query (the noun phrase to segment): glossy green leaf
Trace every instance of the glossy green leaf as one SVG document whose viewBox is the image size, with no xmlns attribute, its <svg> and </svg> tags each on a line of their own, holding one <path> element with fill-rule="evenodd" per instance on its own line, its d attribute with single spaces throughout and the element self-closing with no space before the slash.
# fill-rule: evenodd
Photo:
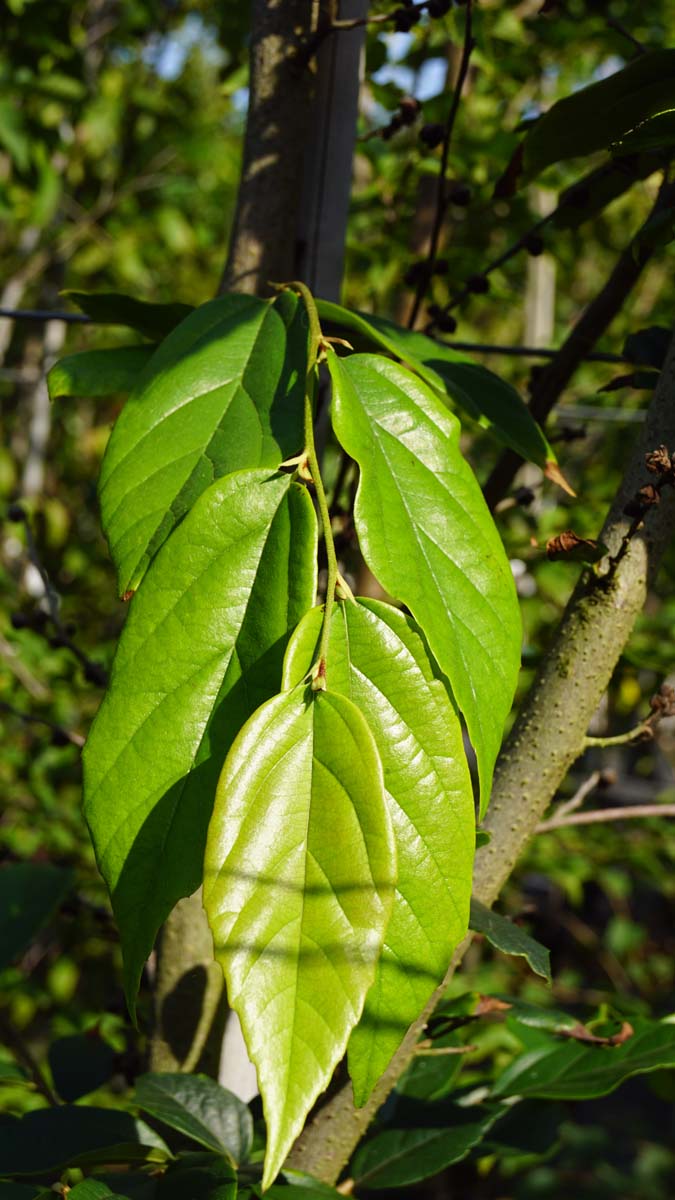
<svg viewBox="0 0 675 1200">
<path fill-rule="evenodd" d="M 116 423 L 105 453 L 99 483 L 102 522 L 117 569 L 120 594 L 136 588 L 155 553 L 199 496 L 216 479 L 237 470 L 261 466 L 275 467 L 302 447 L 303 400 L 307 334 L 296 321 L 285 322 L 276 307 L 254 297 L 231 294 L 202 305 L 168 336 L 152 357 Z M 297 311 L 297 298 L 286 297 L 284 312 Z"/>
<path fill-rule="evenodd" d="M 494 764 L 515 689 L 520 659 L 520 619 L 514 583 L 505 552 L 474 475 L 459 451 L 459 423 L 431 391 L 403 367 L 376 356 L 358 355 L 342 360 L 332 353 L 328 357 L 334 386 L 334 428 L 339 441 L 360 466 L 360 481 L 355 508 L 355 521 L 364 557 L 383 587 L 408 607 L 423 630 L 441 670 L 447 675 L 476 751 L 481 787 L 481 814 L 487 806 Z"/>
<path fill-rule="evenodd" d="M 386 1129 L 361 1146 L 357 1151 L 351 1167 L 356 1189 L 379 1190 L 406 1186 L 430 1177 L 454 1163 L 461 1161 L 478 1144 L 504 1111 L 502 1107 L 463 1108 L 448 1102 L 425 1106 L 417 1101 L 416 1128 Z"/>
<path fill-rule="evenodd" d="M 132 329 L 153 340 L 163 339 L 178 325 L 195 310 L 193 306 L 181 303 L 158 304 L 141 301 L 129 295 L 118 293 L 93 293 L 75 290 L 67 290 L 63 294 L 98 324 L 110 324 L 122 326 Z"/>
<path fill-rule="evenodd" d="M 30 1112 L 21 1118 L 0 1116 L 0 1175 L 38 1175 L 67 1166 L 77 1166 L 99 1162 L 167 1161 L 171 1156 L 164 1142 L 148 1125 L 125 1112 L 88 1106 L 70 1106 L 65 1105 Z"/>
<path fill-rule="evenodd" d="M 52 401 L 60 397 L 88 397 L 105 396 L 118 393 L 129 393 L 136 385 L 139 375 L 157 348 L 153 345 L 141 345 L 102 350 L 90 350 L 67 356 L 61 359 L 52 367 L 47 376 L 49 394 Z"/>
<path fill-rule="evenodd" d="M 444 343 L 417 331 L 410 331 L 385 319 L 368 314 L 354 313 L 330 302 L 317 301 L 320 318 L 358 336 L 358 348 L 377 347 L 398 358 L 418 375 L 446 402 L 450 399 L 497 438 L 500 443 L 509 446 L 524 458 L 545 469 L 548 464 L 557 462 L 556 456 L 543 431 L 514 387 L 483 366 L 475 363 L 467 354 L 456 351 Z"/>
<path fill-rule="evenodd" d="M 68 1190 L 68 1194 L 69 1200 L 106 1200 L 107 1197 L 113 1200 L 121 1194 L 118 1192 L 114 1192 L 109 1185 L 93 1177 L 91 1177 L 83 1180 Z M 123 1180 L 120 1180 L 120 1193 L 124 1193 Z"/>
<path fill-rule="evenodd" d="M 658 1022 L 638 1018 L 631 1021 L 635 1033 L 618 1046 L 591 1046 L 572 1039 L 533 1050 L 515 1059 L 501 1076 L 493 1090 L 494 1097 L 519 1096 L 566 1100 L 595 1098 L 610 1093 L 631 1076 L 667 1068 L 675 1068 L 675 1019 L 671 1018 Z"/>
<path fill-rule="evenodd" d="M 376 746 L 363 716 L 351 701 L 334 692 L 314 692 L 302 685 L 265 703 L 236 738 L 221 774 L 205 857 L 204 903 L 226 979 L 229 1004 L 238 1012 L 250 1057 L 256 1066 L 268 1130 L 263 1188 L 272 1183 L 317 1096 L 326 1088 L 361 1012 L 366 993 L 373 979 L 391 908 L 395 878 L 395 847 Z"/>
<path fill-rule="evenodd" d="M 391 815 L 397 847 L 398 877 L 392 912 L 375 980 L 368 994 L 361 1021 L 351 1036 L 348 1055 L 356 1105 L 364 1103 L 404 1036 L 446 971 L 453 951 L 467 930 L 475 834 L 474 801 L 459 719 L 419 630 L 412 620 L 387 604 L 369 600 L 336 604 L 332 618 L 327 677 L 330 688 L 350 698 L 362 712 L 375 739 L 383 767 L 385 792 Z M 306 616 L 289 643 L 284 670 L 284 685 L 291 688 L 303 678 L 315 660 L 323 610 L 315 609 Z"/>
<path fill-rule="evenodd" d="M 508 955 L 524 957 L 531 969 L 551 983 L 550 954 L 547 949 L 512 922 L 488 908 L 473 897 L 471 900 L 469 926 L 473 931 L 484 935 L 494 948 Z"/>
<path fill-rule="evenodd" d="M 116 654 L 110 685 L 84 750 L 84 805 L 100 868 L 109 887 L 122 938 L 127 996 L 132 1010 L 140 973 L 160 925 L 178 899 L 199 887 L 205 838 L 219 772 L 232 739 L 249 714 L 277 688 L 288 634 L 314 600 L 316 535 L 314 511 L 306 489 L 291 481 L 291 477 L 258 470 L 237 473 L 216 482 L 206 491 L 156 559 L 132 605 Z"/>
<path fill-rule="evenodd" d="M 60 1097 L 68 1102 L 74 1101 L 98 1088 L 110 1078 L 114 1069 L 114 1050 L 94 1030 L 86 1034 L 76 1034 L 57 1039 L 49 1045 L 48 1059 L 54 1085 Z"/>
<path fill-rule="evenodd" d="M 246 1160 L 252 1143 L 253 1123 L 249 1109 L 239 1098 L 206 1076 L 181 1073 L 155 1073 L 142 1076 L 136 1081 L 135 1102 L 141 1109 L 211 1150 L 228 1156 L 235 1165 Z"/>
<path fill-rule="evenodd" d="M 675 95 L 675 50 L 651 50 L 635 58 L 621 70 L 609 77 L 577 91 L 554 104 L 536 123 L 527 135 L 523 144 L 523 163 L 525 177 L 531 178 L 553 163 L 593 153 L 607 148 L 649 118 L 673 106 Z"/>
<path fill-rule="evenodd" d="M 26 949 L 42 926 L 47 922 L 72 885 L 73 877 L 70 871 L 49 864 L 15 863 L 0 868 L 0 969 L 6 967 L 22 952 Z"/>
</svg>

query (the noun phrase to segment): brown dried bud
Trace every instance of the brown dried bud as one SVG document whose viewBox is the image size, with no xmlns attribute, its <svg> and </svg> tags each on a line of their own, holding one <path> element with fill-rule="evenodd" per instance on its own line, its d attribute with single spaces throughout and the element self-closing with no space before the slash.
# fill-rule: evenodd
<svg viewBox="0 0 675 1200">
<path fill-rule="evenodd" d="M 650 702 L 650 708 L 653 715 L 658 718 L 675 715 L 675 689 L 670 685 L 664 683 L 656 694 L 651 697 Z"/>
<path fill-rule="evenodd" d="M 645 459 L 647 468 L 650 472 L 660 475 L 667 474 L 673 470 L 673 464 L 669 453 L 665 445 L 660 445 L 657 449 L 647 454 Z"/>
<path fill-rule="evenodd" d="M 624 507 L 624 514 L 634 518 L 638 518 L 642 516 L 652 507 L 660 504 L 660 494 L 658 490 L 654 485 L 648 484 L 639 489 L 633 498 Z"/>
<path fill-rule="evenodd" d="M 587 539 L 581 538 L 572 530 L 568 530 L 548 540 L 546 544 L 546 551 L 548 559 L 552 561 L 563 560 L 579 562 L 594 563 L 600 560 L 607 552 L 605 545 L 595 539 Z"/>
</svg>

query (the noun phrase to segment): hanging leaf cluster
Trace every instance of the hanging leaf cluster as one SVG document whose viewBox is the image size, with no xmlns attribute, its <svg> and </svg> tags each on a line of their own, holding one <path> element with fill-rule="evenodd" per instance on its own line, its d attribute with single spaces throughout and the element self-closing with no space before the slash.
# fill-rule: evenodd
<svg viewBox="0 0 675 1200">
<path fill-rule="evenodd" d="M 310 1109 L 346 1052 L 357 1105 L 365 1102 L 411 1024 L 443 977 L 454 950 L 468 928 L 476 815 L 465 738 L 476 752 L 482 814 L 519 667 L 520 625 L 511 570 L 475 477 L 460 453 L 455 401 L 498 418 L 491 374 L 445 354 L 420 334 L 413 348 L 402 331 L 314 301 L 301 285 L 290 285 L 270 301 L 232 294 L 185 312 L 125 308 L 124 297 L 106 296 L 104 312 L 160 344 L 68 358 L 52 370 L 52 393 L 66 396 L 91 381 L 97 394 L 134 385 L 109 440 L 98 487 L 102 519 L 123 598 L 131 599 L 109 686 L 84 751 L 84 806 L 100 868 L 109 888 L 121 936 L 128 1003 L 133 1012 L 140 975 L 160 927 L 178 900 L 200 887 L 231 1004 L 238 1014 L 259 1081 L 269 1132 L 263 1186 L 272 1184 Z M 330 370 L 334 437 L 360 473 L 353 519 L 363 558 L 393 602 L 354 599 L 339 570 L 313 435 L 318 363 Z M 497 434 L 545 464 L 551 450 L 520 401 L 501 406 Z M 357 354 L 322 330 L 319 319 L 369 334 L 370 351 Z M 328 579 L 317 606 L 318 508 Z"/>
</svg>

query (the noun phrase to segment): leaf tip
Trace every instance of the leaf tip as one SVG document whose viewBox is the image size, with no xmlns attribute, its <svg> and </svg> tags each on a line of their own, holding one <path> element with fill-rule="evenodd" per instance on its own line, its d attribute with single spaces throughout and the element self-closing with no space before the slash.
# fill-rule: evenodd
<svg viewBox="0 0 675 1200">
<path fill-rule="evenodd" d="M 547 460 L 544 469 L 544 474 L 547 479 L 561 487 L 566 493 L 573 497 L 576 497 L 576 493 L 565 477 L 558 464 L 553 460 Z"/>
</svg>

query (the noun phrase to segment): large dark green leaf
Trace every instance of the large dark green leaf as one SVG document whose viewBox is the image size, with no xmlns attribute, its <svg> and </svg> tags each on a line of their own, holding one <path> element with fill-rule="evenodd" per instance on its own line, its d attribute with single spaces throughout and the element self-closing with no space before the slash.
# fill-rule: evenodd
<svg viewBox="0 0 675 1200">
<path fill-rule="evenodd" d="M 328 301 L 317 301 L 320 317 L 357 337 L 357 348 L 379 348 L 398 358 L 423 379 L 445 402 L 451 400 L 496 437 L 500 443 L 508 445 L 524 458 L 537 464 L 560 482 L 560 478 L 554 469 L 557 462 L 555 452 L 515 388 L 481 365 L 477 364 L 468 356 L 427 335 L 400 327 L 388 320 L 368 314 L 354 313 Z"/>
<path fill-rule="evenodd" d="M 256 298 L 232 294 L 202 305 L 168 336 L 151 359 L 117 421 L 106 450 L 99 483 L 102 522 L 118 572 L 120 593 L 135 589 L 152 557 L 202 492 L 219 477 L 240 469 L 262 466 L 274 467 L 302 447 L 303 400 L 307 334 L 295 317 L 298 299 L 288 294 L 283 301 L 284 320 L 277 307 Z"/>
<path fill-rule="evenodd" d="M 229 1162 L 222 1158 L 209 1157 L 205 1156 L 203 1161 L 197 1164 L 192 1162 L 192 1156 L 186 1156 L 186 1159 L 166 1173 L 162 1180 L 158 1194 L 161 1200 L 236 1200 L 241 1194 L 238 1190 L 236 1173 Z"/>
<path fill-rule="evenodd" d="M 204 900 L 218 958 L 225 973 L 229 1003 L 238 1013 L 250 1056 L 257 1070 L 268 1132 L 263 1188 L 272 1183 L 317 1096 L 327 1087 L 360 1015 L 382 946 L 396 882 L 394 839 L 382 784 L 382 770 L 373 737 L 356 705 L 338 693 L 313 691 L 302 685 L 269 701 L 256 712 L 235 740 L 220 778 L 205 858 Z"/>
<path fill-rule="evenodd" d="M 610 1093 L 630 1076 L 675 1066 L 675 1020 L 671 1018 L 660 1022 L 637 1019 L 632 1021 L 634 1034 L 618 1046 L 591 1046 L 572 1039 L 533 1050 L 515 1059 L 497 1082 L 492 1095 L 502 1097 L 514 1095 L 555 1099 L 589 1099 Z"/>
<path fill-rule="evenodd" d="M 77 1166 L 99 1162 L 166 1162 L 171 1156 L 163 1140 L 143 1122 L 124 1112 L 109 1109 L 67 1105 L 31 1112 L 21 1118 L 0 1117 L 0 1175 L 38 1175 L 66 1166 Z"/>
<path fill-rule="evenodd" d="M 673 106 L 675 98 L 675 50 L 662 49 L 649 51 L 637 57 L 620 71 L 572 94 L 554 104 L 536 123 L 526 136 L 523 145 L 523 162 L 525 177 L 531 178 L 553 163 L 605 149 L 649 118 Z"/>
<path fill-rule="evenodd" d="M 469 926 L 473 931 L 484 935 L 497 950 L 508 955 L 524 957 L 532 970 L 551 983 L 550 954 L 548 949 L 539 943 L 512 922 L 488 908 L 473 897 L 471 900 Z"/>
<path fill-rule="evenodd" d="M 9 965 L 30 943 L 55 910 L 72 885 L 73 879 L 71 872 L 49 864 L 16 863 L 0 868 L 0 969 Z"/>
<path fill-rule="evenodd" d="M 109 887 L 122 938 L 127 994 L 132 1009 L 140 973 L 159 927 L 177 900 L 199 887 L 205 838 L 219 772 L 231 740 L 250 713 L 277 688 L 288 634 L 314 600 L 316 523 L 308 493 L 288 476 L 256 470 L 234 474 L 211 485 L 157 557 L 132 605 L 114 660 L 111 683 L 84 749 L 84 804 L 101 871 Z"/>
<path fill-rule="evenodd" d="M 136 1081 L 135 1100 L 141 1109 L 208 1148 L 229 1157 L 235 1165 L 246 1159 L 252 1143 L 253 1123 L 249 1108 L 234 1095 L 206 1076 L 177 1073 L 155 1073 L 142 1076 Z"/>
<path fill-rule="evenodd" d="M 516 684 L 520 658 L 520 619 L 514 583 L 505 552 L 476 480 L 459 450 L 459 424 L 428 387 L 404 368 L 377 356 L 358 355 L 342 360 L 330 352 L 329 363 L 334 385 L 334 428 L 339 441 L 360 466 L 360 481 L 355 508 L 355 521 L 365 559 L 384 588 L 408 607 L 422 628 L 441 670 L 447 675 L 476 751 L 481 787 L 481 813 L 488 803 L 493 769 Z"/>
<path fill-rule="evenodd" d="M 63 294 L 98 324 L 112 324 L 130 328 L 153 340 L 162 339 L 194 311 L 193 306 L 181 303 L 159 304 L 141 301 L 129 295 L 118 293 L 92 293 L 75 290 L 67 290 Z"/>
<path fill-rule="evenodd" d="M 474 801 L 459 719 L 415 622 L 388 605 L 368 600 L 335 604 L 332 620 L 327 672 L 328 686 L 351 699 L 364 715 L 378 747 L 397 848 L 398 882 L 391 916 L 375 980 L 367 997 L 362 1019 L 349 1042 L 349 1066 L 357 1106 L 364 1103 L 411 1024 L 446 971 L 454 949 L 466 933 L 475 839 Z M 285 686 L 295 686 L 314 663 L 323 611 L 315 608 L 303 621 L 290 642 L 284 669 Z"/>
<path fill-rule="evenodd" d="M 432 1176 L 452 1164 L 462 1160 L 482 1139 L 505 1109 L 498 1107 L 463 1108 L 449 1103 L 434 1105 L 418 1105 L 420 1126 L 416 1128 L 388 1129 L 378 1134 L 357 1150 L 351 1168 L 356 1188 L 376 1190 L 403 1187 Z"/>
<path fill-rule="evenodd" d="M 612 151 L 620 155 L 634 154 L 658 151 L 667 151 L 670 155 L 675 147 L 675 108 L 671 108 L 655 115 L 643 122 L 633 129 L 612 146 Z"/>
<path fill-rule="evenodd" d="M 89 1033 L 72 1035 L 60 1038 L 51 1043 L 48 1052 L 48 1059 L 55 1087 L 60 1097 L 69 1102 L 73 1101 L 95 1090 L 111 1077 L 114 1067 L 114 1050 L 94 1030 Z"/>
<path fill-rule="evenodd" d="M 50 399 L 55 400 L 60 397 L 88 397 L 105 396 L 117 393 L 129 393 L 136 385 L 139 376 L 157 348 L 153 344 L 85 351 L 62 358 L 52 367 L 47 376 Z"/>
</svg>

